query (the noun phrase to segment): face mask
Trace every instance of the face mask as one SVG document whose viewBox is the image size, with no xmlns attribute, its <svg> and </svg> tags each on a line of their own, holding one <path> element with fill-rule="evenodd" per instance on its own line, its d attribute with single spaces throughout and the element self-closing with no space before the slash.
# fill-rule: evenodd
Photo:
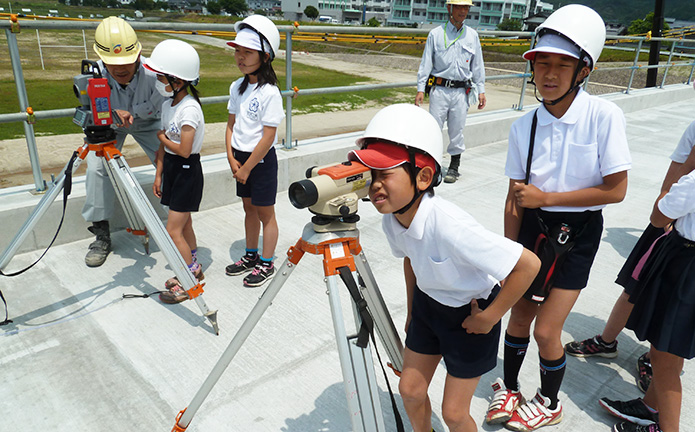
<svg viewBox="0 0 695 432">
<path fill-rule="evenodd" d="M 156 88 L 157 90 L 162 96 L 167 97 L 173 97 L 174 95 L 173 89 L 172 91 L 168 91 L 166 90 L 167 84 L 161 82 L 161 81 L 157 80 L 155 84 L 156 84 Z"/>
</svg>

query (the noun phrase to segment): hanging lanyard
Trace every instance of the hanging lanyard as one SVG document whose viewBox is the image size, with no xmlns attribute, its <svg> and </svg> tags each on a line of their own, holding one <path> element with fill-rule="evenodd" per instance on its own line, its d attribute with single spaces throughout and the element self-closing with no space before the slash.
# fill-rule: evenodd
<svg viewBox="0 0 695 432">
<path fill-rule="evenodd" d="M 465 25 L 462 24 L 462 28 L 459 32 L 459 35 L 451 42 L 452 43 L 447 45 L 447 39 L 446 35 L 447 31 L 447 26 L 449 21 L 447 21 L 444 25 L 444 37 L 445 49 L 448 49 L 448 47 L 454 44 L 465 32 Z"/>
</svg>

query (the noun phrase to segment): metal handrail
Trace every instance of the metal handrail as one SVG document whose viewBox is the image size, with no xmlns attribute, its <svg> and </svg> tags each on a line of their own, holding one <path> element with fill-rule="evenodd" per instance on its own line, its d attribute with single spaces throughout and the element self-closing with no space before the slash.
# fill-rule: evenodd
<svg viewBox="0 0 695 432">
<path fill-rule="evenodd" d="M 607 36 L 607 40 L 614 40 L 620 42 L 636 42 L 635 57 L 632 66 L 621 66 L 599 69 L 604 70 L 632 70 L 628 85 L 624 92 L 629 94 L 636 70 L 641 69 L 666 68 L 660 88 L 664 87 L 666 74 L 671 67 L 682 66 L 691 66 L 691 70 L 687 83 L 691 83 L 695 67 L 695 59 L 691 62 L 672 62 L 676 43 L 695 43 L 695 41 L 681 38 L 649 38 L 642 36 Z M 9 46 L 21 112 L 8 114 L 0 114 L 0 123 L 23 122 L 37 192 L 46 190 L 46 184 L 42 177 L 33 128 L 26 110 L 30 107 L 24 82 L 15 35 L 11 32 L 12 24 L 9 20 L 0 22 L 0 28 L 4 28 Z M 298 92 L 294 91 L 292 85 L 292 44 L 293 34 L 298 31 L 298 27 L 280 25 L 277 29 L 286 36 L 286 89 L 280 93 L 286 99 L 286 127 L 284 145 L 287 149 L 292 148 L 292 100 L 297 94 L 312 95 L 408 87 L 416 86 L 416 82 L 376 84 L 304 89 Z M 141 31 L 159 31 L 184 32 L 192 34 L 206 34 L 206 32 L 234 32 L 234 24 L 150 22 L 130 21 L 131 27 Z M 350 34 L 409 34 L 427 34 L 429 29 L 379 28 L 327 26 L 302 26 L 301 32 L 327 35 L 339 33 Z M 671 42 L 668 62 L 664 65 L 643 66 L 638 64 L 641 48 L 645 41 Z M 96 28 L 102 21 L 76 21 L 20 20 L 20 26 L 27 29 L 78 30 Z M 528 62 L 524 73 L 487 76 L 486 81 L 509 79 L 522 79 L 519 103 L 511 108 L 522 111 L 527 79 L 531 75 Z M 504 37 L 526 39 L 532 44 L 536 33 L 503 31 L 479 30 L 478 34 L 482 37 Z M 33 112 L 33 117 L 38 120 L 42 119 L 65 118 L 74 116 L 75 109 L 53 109 Z M 229 95 L 201 97 L 202 104 L 226 103 Z M 584 86 L 588 85 L 588 76 Z"/>
</svg>

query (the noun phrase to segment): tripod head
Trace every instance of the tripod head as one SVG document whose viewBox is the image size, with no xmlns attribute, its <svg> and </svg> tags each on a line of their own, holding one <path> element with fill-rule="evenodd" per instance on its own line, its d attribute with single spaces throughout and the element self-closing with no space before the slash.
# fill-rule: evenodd
<svg viewBox="0 0 695 432">
<path fill-rule="evenodd" d="M 351 161 L 336 164 L 309 168 L 306 173 L 306 179 L 295 182 L 290 185 L 288 192 L 291 203 L 298 209 L 307 208 L 315 215 L 311 218 L 316 232 L 346 231 L 356 229 L 356 222 L 360 219 L 357 213 L 359 200 L 366 197 L 371 183 L 371 169 L 359 162 Z"/>
<path fill-rule="evenodd" d="M 115 114 L 111 111 L 110 98 L 111 90 L 107 79 L 103 77 L 96 61 L 88 60 L 82 60 L 81 67 L 81 73 L 73 78 L 73 90 L 81 105 L 77 108 L 72 121 L 82 128 L 86 135 L 87 143 L 97 143 L 115 140 L 115 132 L 113 128 Z"/>
</svg>

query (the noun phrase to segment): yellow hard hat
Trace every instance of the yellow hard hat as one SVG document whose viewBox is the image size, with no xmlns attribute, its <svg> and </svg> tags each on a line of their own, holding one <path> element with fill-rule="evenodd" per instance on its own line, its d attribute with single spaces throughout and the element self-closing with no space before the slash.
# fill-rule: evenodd
<svg viewBox="0 0 695 432">
<path fill-rule="evenodd" d="M 102 60 L 105 64 L 114 65 L 121 65 L 135 63 L 141 51 L 141 45 L 133 28 L 124 20 L 120 18 L 111 16 L 104 19 L 97 28 L 95 34 L 95 42 L 93 48 L 96 53 Z"/>
<path fill-rule="evenodd" d="M 446 3 L 446 4 L 457 5 L 464 5 L 473 6 L 473 1 L 471 0 L 447 0 Z"/>
</svg>

